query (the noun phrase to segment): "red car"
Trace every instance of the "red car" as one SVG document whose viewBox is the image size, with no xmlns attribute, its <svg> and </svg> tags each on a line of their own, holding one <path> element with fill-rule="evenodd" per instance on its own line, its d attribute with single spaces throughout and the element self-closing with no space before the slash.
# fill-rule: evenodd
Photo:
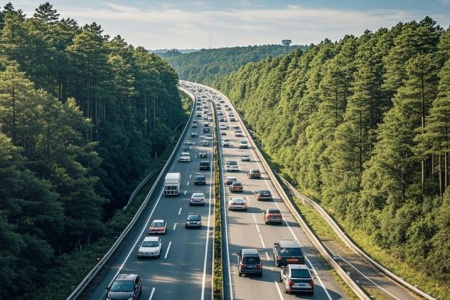
<svg viewBox="0 0 450 300">
<path fill-rule="evenodd" d="M 164 220 L 161 219 L 157 220 L 153 220 L 148 230 L 148 234 L 165 234 L 167 230 L 167 222 Z"/>
<path fill-rule="evenodd" d="M 275 223 L 282 224 L 283 222 L 283 218 L 281 213 L 279 209 L 277 208 L 271 208 L 264 210 L 264 220 L 265 224 L 271 223 Z"/>
</svg>

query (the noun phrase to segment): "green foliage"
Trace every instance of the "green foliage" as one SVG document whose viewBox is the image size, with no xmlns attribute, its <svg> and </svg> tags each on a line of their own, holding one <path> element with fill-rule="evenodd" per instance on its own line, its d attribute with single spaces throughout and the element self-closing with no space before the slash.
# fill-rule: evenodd
<svg viewBox="0 0 450 300">
<path fill-rule="evenodd" d="M 158 53 L 158 55 L 165 59 L 177 72 L 181 79 L 206 84 L 211 84 L 216 79 L 235 71 L 245 64 L 260 61 L 268 57 L 277 57 L 299 49 L 305 49 L 305 46 L 292 46 L 288 47 L 280 45 L 264 45 L 260 46 L 235 47 L 229 48 L 207 49 L 186 53 L 182 53 L 175 50 L 168 51 L 164 53 Z"/>
<path fill-rule="evenodd" d="M 0 136 L 0 222 L 3 228 L 0 236 L 0 260 L 2 267 L 0 274 L 0 292 L 2 299 L 38 298 L 45 299 L 62 299 L 91 267 L 95 260 L 75 266 L 67 266 L 71 273 L 63 274 L 61 265 L 71 261 L 69 256 L 124 228 L 122 223 L 116 226 L 107 224 L 118 209 L 126 205 L 133 188 L 147 173 L 160 168 L 157 156 L 167 159 L 165 152 L 178 133 L 175 129 L 187 119 L 177 87 L 178 76 L 166 62 L 142 48 L 135 48 L 125 42 L 120 36 L 110 39 L 96 23 L 79 27 L 74 20 L 59 20 L 59 15 L 52 5 L 46 3 L 38 7 L 33 17 L 27 18 L 9 3 L 0 14 Z M 57 294 L 45 291 L 44 285 L 60 290 Z M 42 291 L 43 295 L 30 295 L 35 291 Z M 59 282 L 56 288 L 52 282 Z"/>
<path fill-rule="evenodd" d="M 447 234 L 448 212 L 441 209 L 447 205 L 449 178 L 448 170 L 449 146 L 449 88 L 450 28 L 445 31 L 427 16 L 420 22 L 400 23 L 390 29 L 383 28 L 374 33 L 367 31 L 360 37 L 347 36 L 335 44 L 327 40 L 317 45 L 312 45 L 304 52 L 296 51 L 283 56 L 245 65 L 235 72 L 217 79 L 213 85 L 229 97 L 273 163 L 282 169 L 282 173 L 291 178 L 302 191 L 320 202 L 351 230 L 365 233 L 372 244 L 393 255 L 395 260 L 405 262 L 414 272 L 401 274 L 428 292 L 441 296 L 448 294 L 448 271 L 449 261 Z M 421 279 L 427 276 L 433 280 L 429 283 Z"/>
</svg>

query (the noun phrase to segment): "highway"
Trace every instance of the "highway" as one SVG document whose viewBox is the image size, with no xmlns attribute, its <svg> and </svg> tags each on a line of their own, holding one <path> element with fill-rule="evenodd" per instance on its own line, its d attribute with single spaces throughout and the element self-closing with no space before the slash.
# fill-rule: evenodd
<svg viewBox="0 0 450 300">
<path fill-rule="evenodd" d="M 152 195 L 149 203 L 134 228 L 127 236 L 117 254 L 109 262 L 103 278 L 96 285 L 95 289 L 89 294 L 88 299 L 106 299 L 106 288 L 119 273 L 128 273 L 139 274 L 143 281 L 143 287 L 140 299 L 211 299 L 212 290 L 211 286 L 212 272 L 212 227 L 214 223 L 212 201 L 210 201 L 213 190 L 211 180 L 214 169 L 207 171 L 199 171 L 199 162 L 206 158 L 198 158 L 198 152 L 206 152 L 208 156 L 207 160 L 213 161 L 212 143 L 208 146 L 197 145 L 201 135 L 200 128 L 197 128 L 200 137 L 188 139 L 196 144 L 188 148 L 191 155 L 191 162 L 182 162 L 174 161 L 169 168 L 169 172 L 181 172 L 181 194 L 176 197 L 164 197 L 162 183 L 155 189 L 156 194 Z M 163 219 L 167 221 L 167 233 L 161 236 L 163 245 L 160 258 L 137 259 L 137 251 L 140 244 L 147 233 L 148 227 L 152 219 Z M 203 229 L 185 229 L 184 225 L 186 217 L 190 212 L 202 214 Z M 189 206 L 189 198 L 193 192 L 203 192 L 206 197 L 205 206 Z M 197 173 L 205 174 L 207 181 L 207 185 L 194 185 L 194 178 Z"/>
<path fill-rule="evenodd" d="M 158 183 L 145 208 L 136 223 L 107 264 L 90 289 L 86 299 L 106 299 L 106 289 L 119 273 L 130 273 L 139 274 L 143 281 L 142 299 L 212 299 L 212 254 L 214 215 L 214 188 L 212 184 L 213 172 L 218 171 L 222 177 L 233 176 L 244 185 L 243 193 L 231 193 L 223 182 L 222 189 L 222 205 L 226 217 L 223 221 L 225 230 L 222 234 L 225 241 L 223 247 L 224 299 L 350 299 L 330 274 L 330 267 L 315 248 L 278 193 L 252 146 L 247 149 L 239 149 L 240 140 L 249 139 L 248 133 L 236 112 L 226 97 L 217 92 L 203 86 L 185 82 L 184 88 L 190 90 L 201 104 L 194 107 L 194 114 L 186 128 L 181 145 L 192 144 L 178 148 L 174 159 L 168 166 L 166 172 L 181 172 L 181 194 L 176 197 L 164 197 L 162 181 Z M 280 239 L 295 239 L 302 247 L 306 256 L 306 263 L 314 276 L 314 295 L 299 294 L 294 295 L 286 294 L 280 280 L 280 268 L 274 265 L 272 251 L 273 243 Z M 214 155 L 212 142 L 204 143 L 209 136 L 203 132 L 203 123 L 213 126 L 212 114 L 214 110 L 222 113 L 224 120 L 220 122 L 216 113 L 216 125 L 226 125 L 226 129 L 218 131 L 218 146 L 224 138 L 230 141 L 230 147 L 219 147 L 219 158 L 222 164 L 229 160 L 238 161 L 239 172 L 229 172 L 222 168 L 218 170 L 199 171 L 199 161 L 209 160 L 213 168 Z M 148 226 L 154 218 L 167 220 L 168 230 L 165 235 L 161 235 L 163 246 L 160 258 L 144 259 L 137 259 L 137 249 L 147 233 Z M 244 248 L 257 248 L 263 262 L 263 277 L 249 275 L 238 276 L 236 252 Z M 268 225 L 263 220 L 263 211 L 268 208 L 277 208 L 282 212 L 284 220 L 281 225 Z M 203 220 L 203 227 L 199 229 L 185 229 L 184 224 L 187 213 L 200 213 Z M 248 211 L 227 211 L 228 200 L 233 197 L 244 197 L 248 204 Z M 204 206 L 189 206 L 189 196 L 195 192 L 203 192 L 207 198 Z M 274 201 L 257 201 L 254 192 L 261 189 L 271 190 Z M 388 292 L 387 297 L 381 296 L 380 299 L 416 299 L 402 289 L 397 296 Z M 259 169 L 262 173 L 262 179 L 249 179 L 246 172 L 250 169 Z M 206 175 L 207 185 L 194 185 L 194 177 L 198 174 Z M 177 157 L 187 150 L 191 155 L 191 162 L 178 162 Z M 389 285 L 398 290 L 398 286 L 386 281 L 383 289 L 389 289 Z M 198 158 L 198 152 L 207 152 L 207 158 Z M 250 156 L 250 161 L 242 161 L 240 157 L 245 154 Z M 244 136 L 235 136 L 235 130 L 241 130 Z M 235 121 L 231 121 L 230 113 L 234 115 Z"/>
</svg>

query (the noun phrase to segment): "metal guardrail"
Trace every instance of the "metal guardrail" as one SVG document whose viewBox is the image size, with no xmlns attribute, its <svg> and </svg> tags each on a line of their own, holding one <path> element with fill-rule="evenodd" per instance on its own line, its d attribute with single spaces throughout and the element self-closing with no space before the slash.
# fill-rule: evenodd
<svg viewBox="0 0 450 300">
<path fill-rule="evenodd" d="M 290 183 L 283 179 L 282 179 L 285 184 L 290 188 L 303 203 L 308 204 L 314 208 L 327 222 L 331 226 L 334 231 L 348 247 L 356 253 L 363 258 L 374 267 L 391 279 L 395 281 L 402 286 L 417 294 L 426 299 L 434 300 L 436 299 L 427 294 L 416 287 L 410 284 L 397 276 L 385 268 L 369 257 L 369 256 L 356 246 L 334 221 L 328 213 L 318 204 L 304 195 L 297 191 Z"/>
<path fill-rule="evenodd" d="M 67 300 L 74 300 L 78 298 L 88 285 L 98 273 L 102 269 L 106 263 L 111 257 L 122 242 L 125 237 L 129 232 L 139 218 L 142 212 L 147 204 L 157 185 L 162 179 L 167 170 L 169 165 L 172 161 L 177 152 L 180 147 L 180 143 L 184 139 L 180 138 L 177 143 L 173 151 L 168 159 L 165 164 L 156 180 L 137 212 L 133 218 L 127 226 L 123 231 L 115 242 L 108 251 L 96 265 L 73 291 L 68 297 Z M 180 87 L 178 88 L 189 94 L 194 103 L 196 97 L 189 91 Z M 188 129 L 186 125 L 181 136 L 184 137 Z M 193 116 L 192 111 L 191 113 L 191 119 Z M 147 180 L 148 175 L 144 180 Z"/>
</svg>

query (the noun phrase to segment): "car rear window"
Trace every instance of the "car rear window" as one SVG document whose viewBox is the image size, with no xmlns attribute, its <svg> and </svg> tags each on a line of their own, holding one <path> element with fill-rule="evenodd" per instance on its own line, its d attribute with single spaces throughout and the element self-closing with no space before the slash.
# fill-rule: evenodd
<svg viewBox="0 0 450 300">
<path fill-rule="evenodd" d="M 286 255 L 298 256 L 302 256 L 303 254 L 300 248 L 281 248 L 280 251 L 281 254 Z"/>
<path fill-rule="evenodd" d="M 292 277 L 295 278 L 309 278 L 311 277 L 309 271 L 305 269 L 292 269 L 291 272 Z"/>
<path fill-rule="evenodd" d="M 260 261 L 259 257 L 244 257 L 243 260 L 244 263 L 259 263 Z"/>
</svg>

